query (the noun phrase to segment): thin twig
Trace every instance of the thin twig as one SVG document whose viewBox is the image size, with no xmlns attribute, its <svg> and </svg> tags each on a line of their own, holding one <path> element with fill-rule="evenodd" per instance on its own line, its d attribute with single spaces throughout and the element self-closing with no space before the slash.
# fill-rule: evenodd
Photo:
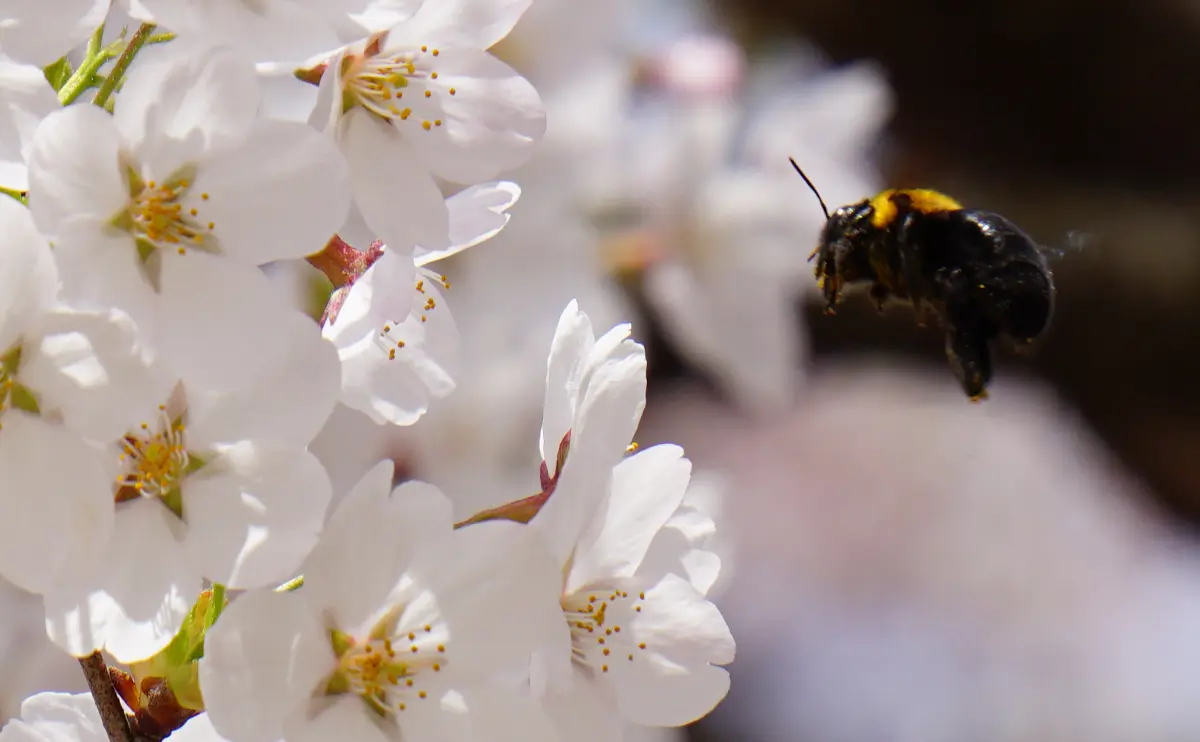
<svg viewBox="0 0 1200 742">
<path fill-rule="evenodd" d="M 136 55 L 154 32 L 156 25 L 149 23 L 143 23 L 130 39 L 118 58 L 113 68 L 108 74 L 107 78 L 95 95 L 92 103 L 103 108 L 125 74 Z"/>
<path fill-rule="evenodd" d="M 90 656 L 78 659 L 110 742 L 134 742 L 134 738 L 128 724 L 128 720 L 111 680 L 107 666 L 100 652 L 96 651 Z"/>
</svg>

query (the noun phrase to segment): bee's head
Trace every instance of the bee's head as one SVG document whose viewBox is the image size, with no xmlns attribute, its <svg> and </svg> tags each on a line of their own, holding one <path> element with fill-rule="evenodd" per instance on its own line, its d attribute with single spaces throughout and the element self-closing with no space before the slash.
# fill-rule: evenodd
<svg viewBox="0 0 1200 742">
<path fill-rule="evenodd" d="M 870 228 L 870 207 L 868 199 L 857 203 L 839 207 L 829 216 L 822 230 L 818 246 L 813 255 L 822 254 L 829 258 L 835 255 L 845 255 L 851 252 Z"/>
</svg>

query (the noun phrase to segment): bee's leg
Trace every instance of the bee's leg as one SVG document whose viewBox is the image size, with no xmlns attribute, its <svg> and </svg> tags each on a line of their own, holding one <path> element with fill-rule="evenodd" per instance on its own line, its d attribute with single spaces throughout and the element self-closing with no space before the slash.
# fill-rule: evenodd
<svg viewBox="0 0 1200 742">
<path fill-rule="evenodd" d="M 988 343 L 997 333 L 990 331 L 977 303 L 978 297 L 971 288 L 974 283 L 960 269 L 938 274 L 935 281 L 946 299 L 943 321 L 946 332 L 945 351 L 951 367 L 966 394 L 975 402 L 987 398 L 986 388 L 992 377 L 993 371 Z"/>
<path fill-rule="evenodd" d="M 818 284 L 825 302 L 824 312 L 828 315 L 836 314 L 835 307 L 839 300 L 842 281 L 836 271 L 831 269 L 830 260 L 822 254 L 814 271 L 817 278 Z"/>
<path fill-rule="evenodd" d="M 890 295 L 888 287 L 881 283 L 874 283 L 870 290 L 870 298 L 875 307 L 880 314 L 884 313 L 886 302 Z"/>
<path fill-rule="evenodd" d="M 964 391 L 972 401 L 977 402 L 987 398 L 986 388 L 992 376 L 992 369 L 987 336 L 981 332 L 951 327 L 947 332 L 946 341 L 946 353 L 952 369 L 959 380 Z"/>
</svg>

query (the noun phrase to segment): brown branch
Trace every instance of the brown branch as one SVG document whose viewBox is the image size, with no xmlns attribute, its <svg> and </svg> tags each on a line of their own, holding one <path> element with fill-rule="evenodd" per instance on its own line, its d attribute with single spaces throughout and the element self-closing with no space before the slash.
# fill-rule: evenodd
<svg viewBox="0 0 1200 742">
<path fill-rule="evenodd" d="M 100 652 L 98 651 L 89 656 L 78 659 L 110 742 L 135 742 L 125 713 L 110 677 L 108 668 Z"/>
</svg>

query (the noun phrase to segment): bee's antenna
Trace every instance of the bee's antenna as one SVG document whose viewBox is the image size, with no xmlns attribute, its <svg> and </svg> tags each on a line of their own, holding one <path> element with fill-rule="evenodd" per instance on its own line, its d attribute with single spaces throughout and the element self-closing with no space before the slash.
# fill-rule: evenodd
<svg viewBox="0 0 1200 742">
<path fill-rule="evenodd" d="M 796 171 L 802 178 L 812 191 L 817 198 L 827 221 L 831 218 L 825 203 L 819 192 L 813 183 L 803 171 L 792 157 L 789 157 L 789 160 Z"/>
</svg>

